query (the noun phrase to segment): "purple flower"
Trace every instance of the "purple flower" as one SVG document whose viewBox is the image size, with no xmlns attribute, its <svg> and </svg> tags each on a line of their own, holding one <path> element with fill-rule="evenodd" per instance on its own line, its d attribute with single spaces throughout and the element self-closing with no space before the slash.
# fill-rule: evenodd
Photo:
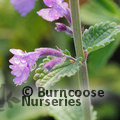
<svg viewBox="0 0 120 120">
<path fill-rule="evenodd" d="M 61 57 L 65 55 L 61 52 L 57 50 L 50 48 L 39 48 L 34 50 L 36 51 L 34 52 L 38 52 L 39 53 L 39 57 L 50 56 Z"/>
<path fill-rule="evenodd" d="M 14 7 L 21 15 L 22 16 L 26 16 L 27 14 L 28 13 L 33 9 L 35 4 L 35 0 L 11 0 L 10 3 L 14 5 Z"/>
<path fill-rule="evenodd" d="M 56 20 L 63 16 L 66 17 L 70 24 L 71 24 L 71 19 L 70 8 L 69 10 L 68 5 L 66 2 L 62 2 L 65 0 L 43 0 L 46 5 L 47 6 L 50 8 L 43 9 L 37 12 L 38 14 L 39 15 L 45 19 L 45 20 L 52 21 Z"/>
<path fill-rule="evenodd" d="M 64 62 L 65 58 L 56 58 L 46 63 L 45 64 L 43 67 L 43 69 L 47 69 L 49 71 L 56 65 L 61 63 Z"/>
<path fill-rule="evenodd" d="M 41 49 L 36 49 L 35 52 L 31 52 L 27 53 L 28 52 L 23 52 L 22 50 L 18 49 L 10 49 L 10 52 L 14 54 L 14 56 L 8 61 L 13 65 L 8 66 L 10 67 L 11 70 L 12 68 L 11 74 L 15 76 L 16 76 L 13 80 L 13 81 L 16 85 L 20 85 L 28 78 L 30 70 L 31 71 L 33 71 L 32 67 L 34 66 L 32 65 L 36 65 L 36 60 L 38 60 L 38 58 L 39 58 L 50 55 L 53 56 L 60 57 L 65 55 L 61 52 L 57 50 L 49 48 L 39 48 Z"/>
<path fill-rule="evenodd" d="M 14 56 L 8 61 L 13 65 L 8 66 L 12 69 L 11 74 L 15 76 L 16 76 L 13 80 L 13 82 L 17 85 L 21 85 L 26 79 L 27 81 L 28 75 L 29 77 L 29 72 L 33 70 L 32 67 L 32 66 L 37 63 L 35 61 L 39 58 L 39 54 L 34 52 L 25 53 L 21 50 L 17 49 L 10 49 L 10 52 L 14 54 Z"/>
<path fill-rule="evenodd" d="M 63 31 L 64 32 L 65 32 L 70 35 L 74 34 L 73 33 L 73 32 L 70 27 L 69 27 L 64 24 L 60 23 L 56 23 L 56 25 L 55 29 L 59 32 Z"/>
<path fill-rule="evenodd" d="M 16 76 L 13 80 L 13 81 L 16 85 L 20 85 L 28 78 L 30 71 L 33 71 L 33 66 L 34 64 L 36 68 L 36 61 L 40 58 L 46 56 L 54 56 L 59 58 L 56 58 L 46 63 L 43 67 L 43 69 L 48 69 L 49 72 L 56 64 L 58 64 L 64 62 L 65 58 L 67 58 L 75 61 L 75 59 L 70 56 L 68 56 L 64 54 L 60 51 L 54 49 L 48 48 L 38 48 L 40 49 L 35 49 L 35 51 L 33 52 L 23 52 L 22 50 L 18 49 L 10 49 L 10 52 L 15 55 L 8 61 L 13 65 L 10 65 L 9 68 L 12 69 L 11 74 L 15 76 Z"/>
</svg>

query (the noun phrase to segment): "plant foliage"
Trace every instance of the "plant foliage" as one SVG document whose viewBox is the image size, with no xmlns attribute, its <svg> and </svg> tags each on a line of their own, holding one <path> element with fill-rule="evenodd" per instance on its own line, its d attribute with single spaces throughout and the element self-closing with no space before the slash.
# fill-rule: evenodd
<svg viewBox="0 0 120 120">
<path fill-rule="evenodd" d="M 94 24 L 96 25 L 92 26 L 88 29 L 86 29 L 82 37 L 83 39 L 83 45 L 86 49 L 89 53 L 90 52 L 96 50 L 109 44 L 110 43 L 115 40 L 113 37 L 115 35 L 120 32 L 120 26 L 116 25 L 116 23 L 112 22 L 113 23 L 109 22 L 105 22 L 107 23 Z"/>
<path fill-rule="evenodd" d="M 50 88 L 48 87 L 52 86 L 62 78 L 66 76 L 69 77 L 73 76 L 79 69 L 82 64 L 82 58 L 77 59 L 75 63 L 73 63 L 68 59 L 66 59 L 64 63 L 54 66 L 50 72 L 46 71 L 48 70 L 43 70 L 42 68 L 45 63 L 54 58 L 50 56 L 46 57 L 48 58 L 43 59 L 43 63 L 40 64 L 38 69 L 36 69 L 36 73 L 34 77 L 35 80 L 37 80 L 36 85 L 38 87 L 43 86 L 41 87 Z M 64 54 L 66 53 L 67 55 L 70 54 L 69 51 L 66 50 L 64 53 Z"/>
</svg>

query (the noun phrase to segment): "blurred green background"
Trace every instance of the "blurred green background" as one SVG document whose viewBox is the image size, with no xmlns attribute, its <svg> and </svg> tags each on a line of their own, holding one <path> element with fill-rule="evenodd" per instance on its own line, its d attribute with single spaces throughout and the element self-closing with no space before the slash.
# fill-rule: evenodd
<svg viewBox="0 0 120 120">
<path fill-rule="evenodd" d="M 30 51 L 34 51 L 35 48 L 48 47 L 55 48 L 56 44 L 60 49 L 68 49 L 75 58 L 75 55 L 73 39 L 62 32 L 61 33 L 54 31 L 55 22 L 50 22 L 46 21 L 36 14 L 36 12 L 45 6 L 41 0 L 36 1 L 35 9 L 29 13 L 26 17 L 21 17 L 9 2 L 9 0 L 0 0 L 0 84 L 5 84 L 6 88 L 6 92 L 5 97 L 11 91 L 13 96 L 17 97 L 21 99 L 21 92 L 23 87 L 29 85 L 35 88 L 35 82 L 33 79 L 34 71 L 31 73 L 28 79 L 25 83 L 20 86 L 16 87 L 12 81 L 14 77 L 10 73 L 9 64 L 8 60 L 13 56 L 9 51 L 10 48 L 14 48 L 21 49 L 28 52 Z M 94 104 L 94 108 L 98 113 L 98 120 L 119 120 L 120 118 L 120 60 L 120 35 L 116 36 L 116 41 L 105 47 L 92 53 L 88 57 L 88 67 L 90 82 L 90 89 L 101 89 L 105 90 L 106 95 L 107 96 L 100 100 L 96 98 L 92 100 L 93 106 Z M 82 27 L 86 28 L 97 23 L 109 21 L 115 22 L 120 25 L 120 0 L 80 0 L 81 6 L 81 11 Z M 20 103 L 14 103 L 12 108 L 9 108 L 7 104 L 5 104 L 4 109 L 6 110 L 0 111 L 0 120 L 53 120 L 56 118 L 48 117 L 49 115 L 44 108 L 36 107 L 22 107 Z M 66 88 L 76 88 L 77 84 L 77 77 L 75 76 L 71 78 L 65 78 L 55 85 L 55 89 L 61 88 L 65 89 Z M 68 24 L 66 20 L 63 18 L 57 21 Z M 40 60 L 36 63 L 40 64 Z"/>
</svg>

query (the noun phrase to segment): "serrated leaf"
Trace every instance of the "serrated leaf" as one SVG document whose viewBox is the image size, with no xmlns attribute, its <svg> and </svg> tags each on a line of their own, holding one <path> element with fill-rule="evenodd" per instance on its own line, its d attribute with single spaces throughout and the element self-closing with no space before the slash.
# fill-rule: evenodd
<svg viewBox="0 0 120 120">
<path fill-rule="evenodd" d="M 83 39 L 83 45 L 86 49 L 89 53 L 90 52 L 98 49 L 103 47 L 107 45 L 111 42 L 115 40 L 114 39 L 113 36 L 120 32 L 120 26 L 116 25 L 116 23 L 112 22 L 113 23 L 107 22 L 106 23 L 94 24 L 96 25 L 92 26 L 87 30 L 86 29 L 82 37 Z"/>
<path fill-rule="evenodd" d="M 104 22 L 108 21 L 115 22 L 118 24 L 120 24 L 120 7 L 116 4 L 115 3 L 113 0 L 89 0 L 87 1 L 85 2 L 87 3 L 82 4 L 81 9 L 81 17 L 82 23 L 90 25 L 93 25 L 97 23 Z M 107 46 L 94 52 L 91 54 L 90 55 L 88 59 L 89 59 L 88 65 L 90 73 L 91 71 L 93 72 L 97 70 L 98 70 L 103 67 L 111 56 L 112 56 L 116 49 L 119 45 L 120 43 L 119 38 L 117 39 L 113 42 Z"/>
<path fill-rule="evenodd" d="M 52 86 L 57 82 L 63 77 L 67 76 L 69 77 L 75 74 L 79 69 L 82 63 L 81 61 L 83 60 L 80 58 L 78 59 L 77 59 L 75 63 L 70 62 L 69 58 L 68 60 L 67 58 L 66 61 L 62 64 L 60 64 L 54 67 L 50 72 L 45 75 L 44 76 L 41 80 L 40 78 L 36 83 L 37 88 L 38 87 L 43 86 L 41 87 L 50 88 L 48 87 Z"/>
</svg>

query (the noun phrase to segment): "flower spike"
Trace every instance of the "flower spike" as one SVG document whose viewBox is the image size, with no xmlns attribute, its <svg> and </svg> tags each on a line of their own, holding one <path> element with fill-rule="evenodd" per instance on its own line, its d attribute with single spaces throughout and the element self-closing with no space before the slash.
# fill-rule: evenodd
<svg viewBox="0 0 120 120">
<path fill-rule="evenodd" d="M 13 6 L 14 4 L 14 8 L 22 15 L 20 16 L 25 16 L 33 9 L 35 4 L 35 0 L 11 0 L 10 2 Z"/>
</svg>

